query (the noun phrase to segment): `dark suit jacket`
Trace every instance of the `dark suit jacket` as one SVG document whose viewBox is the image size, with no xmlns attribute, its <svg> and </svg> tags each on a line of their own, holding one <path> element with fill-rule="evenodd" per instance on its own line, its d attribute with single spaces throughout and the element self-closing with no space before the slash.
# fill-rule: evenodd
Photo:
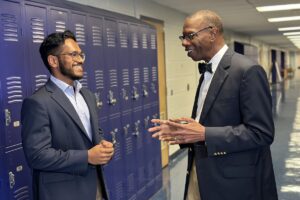
<svg viewBox="0 0 300 200">
<path fill-rule="evenodd" d="M 87 151 L 101 140 L 102 136 L 99 133 L 96 103 L 94 95 L 86 89 L 82 88 L 81 92 L 89 108 L 93 135 L 93 142 L 90 141 L 77 113 L 69 100 L 65 95 L 50 79 L 46 84 L 30 97 L 25 99 L 22 106 L 21 119 L 22 117 L 22 139 L 24 151 L 29 165 L 33 170 L 33 181 L 34 199 L 45 200 L 95 200 L 96 194 L 97 179 L 99 178 L 103 194 L 107 198 L 106 192 L 102 175 L 102 168 L 98 166 L 89 165 Z"/>
<path fill-rule="evenodd" d="M 273 141 L 274 137 L 274 126 L 272 112 L 272 105 L 268 82 L 263 68 L 253 61 L 240 54 L 235 53 L 228 49 L 220 62 L 212 81 L 206 97 L 200 119 L 200 123 L 205 126 L 205 142 L 198 142 L 189 146 L 188 170 L 191 169 L 192 160 L 195 159 L 199 189 L 201 194 L 202 200 L 273 200 L 277 199 L 277 194 L 270 149 L 270 145 Z M 195 118 L 200 85 L 199 85 L 196 94 L 192 117 Z M 185 195 L 186 195 L 189 176 L 187 176 L 186 188 Z"/>
</svg>

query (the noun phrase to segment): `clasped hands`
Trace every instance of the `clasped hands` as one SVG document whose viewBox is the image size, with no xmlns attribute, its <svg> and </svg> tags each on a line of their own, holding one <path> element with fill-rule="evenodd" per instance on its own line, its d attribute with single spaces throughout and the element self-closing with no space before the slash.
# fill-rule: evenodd
<svg viewBox="0 0 300 200">
<path fill-rule="evenodd" d="M 153 127 L 148 129 L 149 132 L 154 133 L 152 137 L 160 140 L 168 142 L 170 144 L 180 144 L 193 143 L 206 140 L 205 139 L 205 127 L 193 119 L 191 118 L 187 118 L 183 117 L 183 118 L 164 120 L 156 119 L 152 119 L 151 122 L 157 124 L 157 125 Z"/>
<path fill-rule="evenodd" d="M 114 148 L 112 143 L 105 140 L 102 140 L 101 142 L 90 149 L 88 151 L 88 161 L 90 164 L 97 165 L 107 164 L 111 159 L 114 153 Z"/>
</svg>

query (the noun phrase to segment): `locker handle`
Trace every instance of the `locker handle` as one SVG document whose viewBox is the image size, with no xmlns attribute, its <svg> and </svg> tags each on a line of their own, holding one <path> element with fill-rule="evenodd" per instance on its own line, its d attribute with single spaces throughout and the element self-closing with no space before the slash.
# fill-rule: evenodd
<svg viewBox="0 0 300 200">
<path fill-rule="evenodd" d="M 133 100 L 137 100 L 139 97 L 139 95 L 136 87 L 133 87 L 133 97 L 132 95 Z"/>
<path fill-rule="evenodd" d="M 9 181 L 10 189 L 14 189 L 13 188 L 15 184 L 15 175 L 11 172 L 9 172 Z"/>
<path fill-rule="evenodd" d="M 11 122 L 11 112 L 7 109 L 5 109 L 5 122 L 6 126 L 9 126 Z"/>
<path fill-rule="evenodd" d="M 147 86 L 145 85 L 143 85 L 143 95 L 144 97 L 148 97 L 149 93 L 148 94 Z"/>
<path fill-rule="evenodd" d="M 110 89 L 108 96 L 108 104 L 111 105 L 115 105 L 117 102 L 116 98 L 114 98 L 114 95 L 112 91 Z"/>
</svg>

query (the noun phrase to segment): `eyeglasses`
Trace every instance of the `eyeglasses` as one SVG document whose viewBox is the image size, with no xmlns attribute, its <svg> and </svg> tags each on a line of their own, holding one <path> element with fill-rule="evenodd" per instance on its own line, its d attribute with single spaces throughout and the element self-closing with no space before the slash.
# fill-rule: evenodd
<svg viewBox="0 0 300 200">
<path fill-rule="evenodd" d="M 84 61 L 86 57 L 85 53 L 83 52 L 80 53 L 76 51 L 75 51 L 68 53 L 64 53 L 58 54 L 55 56 L 62 55 L 66 55 L 71 56 L 73 60 L 76 59 L 80 58 L 79 57 Z"/>
<path fill-rule="evenodd" d="M 207 29 L 214 28 L 211 26 L 207 26 L 209 27 L 206 27 L 196 32 L 185 35 L 179 36 L 179 38 L 181 41 L 186 40 L 190 41 L 193 40 L 196 35 L 201 32 Z"/>
</svg>

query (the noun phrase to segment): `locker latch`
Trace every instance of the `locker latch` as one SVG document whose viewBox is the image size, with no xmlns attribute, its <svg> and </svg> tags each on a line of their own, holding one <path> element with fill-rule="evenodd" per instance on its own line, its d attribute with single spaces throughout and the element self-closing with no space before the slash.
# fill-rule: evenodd
<svg viewBox="0 0 300 200">
<path fill-rule="evenodd" d="M 138 136 L 139 134 L 139 132 L 140 120 L 139 120 L 135 122 L 134 125 L 133 135 Z"/>
<path fill-rule="evenodd" d="M 15 175 L 11 172 L 9 172 L 9 181 L 10 189 L 14 189 L 13 188 L 15 184 Z"/>
<path fill-rule="evenodd" d="M 144 119 L 144 124 L 146 130 L 148 128 L 149 124 L 150 117 L 148 116 Z"/>
<path fill-rule="evenodd" d="M 151 83 L 151 89 L 154 94 L 158 93 L 157 92 L 156 87 L 154 83 Z"/>
<path fill-rule="evenodd" d="M 118 102 L 117 101 L 114 97 L 114 95 L 112 91 L 110 90 L 109 89 L 108 100 L 108 104 L 110 105 L 114 105 Z"/>
<path fill-rule="evenodd" d="M 130 125 L 128 123 L 127 125 L 123 127 L 124 131 L 124 134 L 127 135 L 129 131 Z"/>
<path fill-rule="evenodd" d="M 103 107 L 103 102 L 101 101 L 99 96 L 101 95 L 99 93 L 95 93 L 96 100 L 96 104 L 97 108 L 101 109 L 102 105 Z"/>
<path fill-rule="evenodd" d="M 9 126 L 11 122 L 11 112 L 7 109 L 5 109 L 5 122 L 6 126 Z"/>
<path fill-rule="evenodd" d="M 116 127 L 114 130 L 109 133 L 112 135 L 112 142 L 113 146 L 115 146 L 117 142 L 116 138 L 116 134 L 118 131 L 118 130 Z"/>
<path fill-rule="evenodd" d="M 135 100 L 137 100 L 139 97 L 139 95 L 136 87 L 133 87 L 133 94 L 132 98 Z"/>
<path fill-rule="evenodd" d="M 124 100 L 125 98 L 126 102 L 129 98 L 127 94 L 127 92 L 123 87 L 122 90 L 122 96 Z"/>
<path fill-rule="evenodd" d="M 144 97 L 148 97 L 149 93 L 148 94 L 147 86 L 145 85 L 143 85 L 143 95 Z"/>
</svg>

